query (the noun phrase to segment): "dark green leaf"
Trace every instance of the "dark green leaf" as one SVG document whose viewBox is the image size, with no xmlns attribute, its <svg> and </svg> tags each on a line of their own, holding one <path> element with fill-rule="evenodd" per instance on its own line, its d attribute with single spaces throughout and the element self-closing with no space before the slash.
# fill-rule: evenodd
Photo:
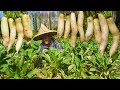
<svg viewBox="0 0 120 90">
<path fill-rule="evenodd" d="M 77 68 L 81 67 L 80 66 L 80 60 L 76 55 L 75 58 L 75 63 Z"/>
</svg>

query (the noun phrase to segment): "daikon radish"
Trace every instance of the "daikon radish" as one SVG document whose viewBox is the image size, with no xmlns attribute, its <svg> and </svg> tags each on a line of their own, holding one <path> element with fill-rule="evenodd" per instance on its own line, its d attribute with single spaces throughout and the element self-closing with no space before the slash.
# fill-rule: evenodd
<svg viewBox="0 0 120 90">
<path fill-rule="evenodd" d="M 8 18 L 5 16 L 3 16 L 1 20 L 1 31 L 3 40 L 3 44 L 7 49 L 9 42 L 9 33 L 8 22 Z"/>
<path fill-rule="evenodd" d="M 64 30 L 64 14 L 62 13 L 60 13 L 58 19 L 58 23 L 57 36 L 59 38 L 61 38 L 63 34 Z"/>
<path fill-rule="evenodd" d="M 33 34 L 30 23 L 30 16 L 28 14 L 24 13 L 23 15 L 22 13 L 22 21 L 23 27 L 24 37 L 26 40 L 28 45 L 29 43 L 30 45 L 31 39 L 32 41 Z"/>
<path fill-rule="evenodd" d="M 8 50 L 6 51 L 9 51 L 14 43 L 15 42 L 16 34 L 16 28 L 15 23 L 13 19 L 14 18 L 9 18 L 8 21 L 10 29 L 10 39 L 8 47 Z"/>
<path fill-rule="evenodd" d="M 20 17 L 15 19 L 17 34 L 18 32 L 18 36 L 16 44 L 16 53 L 17 51 L 17 54 L 20 49 L 22 45 L 24 35 L 23 32 L 23 27 L 21 22 L 21 18 Z"/>
<path fill-rule="evenodd" d="M 111 33 L 113 38 L 112 45 L 110 49 L 109 55 L 112 56 L 114 54 L 115 54 L 116 51 L 119 43 L 119 30 L 115 23 L 114 19 L 111 17 L 107 19 L 107 21 L 110 32 Z"/>
<path fill-rule="evenodd" d="M 101 37 L 102 38 L 101 43 L 99 47 L 99 51 L 102 56 L 104 55 L 105 50 L 107 46 L 108 40 L 109 31 L 107 23 L 105 16 L 101 13 L 99 13 L 98 16 L 100 24 L 102 34 Z"/>
<path fill-rule="evenodd" d="M 101 32 L 100 27 L 99 20 L 100 19 L 96 18 L 94 20 L 94 31 L 95 39 L 97 44 L 100 45 L 101 41 Z"/>
<path fill-rule="evenodd" d="M 87 18 L 87 28 L 85 38 L 86 36 L 86 41 L 90 41 L 92 39 L 93 33 L 94 32 L 93 29 L 94 28 L 93 25 L 94 27 L 93 18 L 94 17 L 90 16 Z"/>
<path fill-rule="evenodd" d="M 66 15 L 66 20 L 65 27 L 64 38 L 65 40 L 68 36 L 70 32 L 70 14 L 68 15 Z"/>
<path fill-rule="evenodd" d="M 78 29 L 80 36 L 80 41 L 84 41 L 85 38 L 83 25 L 84 23 L 84 15 L 83 11 L 79 11 L 78 14 L 78 22 L 77 20 Z"/>
<path fill-rule="evenodd" d="M 74 12 L 72 12 L 71 15 L 70 19 L 71 21 L 70 20 L 71 24 L 71 31 L 72 29 L 71 36 L 71 43 L 70 43 L 72 48 L 74 48 L 76 43 L 76 39 L 78 31 L 77 26 L 76 17 Z"/>
</svg>

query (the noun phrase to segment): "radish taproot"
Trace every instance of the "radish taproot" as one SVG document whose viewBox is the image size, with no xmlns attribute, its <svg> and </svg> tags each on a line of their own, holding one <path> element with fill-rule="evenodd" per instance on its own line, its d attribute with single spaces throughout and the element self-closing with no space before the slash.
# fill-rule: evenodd
<svg viewBox="0 0 120 90">
<path fill-rule="evenodd" d="M 87 17 L 87 28 L 85 36 L 86 41 L 90 41 L 92 39 L 93 33 L 94 32 L 93 29 L 93 25 L 94 25 L 93 21 L 93 17 L 92 16 L 88 16 L 90 17 Z"/>
<path fill-rule="evenodd" d="M 105 50 L 107 46 L 108 41 L 109 29 L 107 23 L 107 21 L 105 17 L 102 13 L 99 13 L 98 16 L 101 29 L 101 33 L 102 31 L 101 36 L 101 43 L 99 47 L 99 50 L 98 50 L 103 57 Z"/>
<path fill-rule="evenodd" d="M 84 41 L 85 38 L 83 25 L 84 23 L 84 15 L 83 11 L 79 11 L 78 14 L 78 18 L 77 23 L 78 29 L 80 36 L 80 41 Z"/>
<path fill-rule="evenodd" d="M 57 36 L 59 38 L 61 38 L 63 34 L 64 30 L 64 14 L 62 13 L 60 13 L 58 19 L 58 23 Z"/>
<path fill-rule="evenodd" d="M 100 45 L 101 41 L 101 32 L 100 27 L 99 20 L 100 19 L 96 18 L 92 21 L 94 21 L 94 31 L 95 39 L 97 44 Z"/>
<path fill-rule="evenodd" d="M 27 42 L 27 44 L 30 44 L 31 40 L 32 40 L 33 34 L 30 23 L 30 17 L 27 13 L 23 13 L 22 15 L 22 19 L 23 29 L 24 37 Z"/>
<path fill-rule="evenodd" d="M 110 54 L 110 57 L 115 53 L 119 43 L 119 30 L 115 23 L 113 18 L 111 17 L 110 16 L 107 20 L 108 25 L 110 32 L 111 33 L 113 38 L 112 45 L 110 49 L 109 56 Z"/>
<path fill-rule="evenodd" d="M 70 44 L 72 48 L 74 48 L 76 43 L 76 39 L 78 31 L 77 26 L 76 17 L 74 12 L 72 12 L 70 17 L 71 27 L 72 32 L 71 33 L 71 40 Z"/>
<path fill-rule="evenodd" d="M 18 32 L 18 36 L 16 44 L 16 53 L 17 51 L 17 54 L 20 49 L 22 45 L 24 35 L 23 32 L 23 27 L 21 22 L 21 18 L 20 17 L 15 19 L 17 34 Z"/>
<path fill-rule="evenodd" d="M 9 42 L 9 31 L 8 22 L 8 18 L 5 16 L 3 16 L 1 20 L 1 32 L 3 40 L 3 44 L 7 49 Z"/>
<path fill-rule="evenodd" d="M 68 15 L 66 15 L 66 20 L 65 27 L 64 38 L 65 40 L 68 36 L 70 32 L 70 14 Z"/>
<path fill-rule="evenodd" d="M 10 29 L 10 39 L 7 51 L 9 51 L 14 43 L 15 42 L 16 34 L 16 28 L 15 23 L 13 19 L 14 18 L 9 18 L 8 21 Z"/>
</svg>

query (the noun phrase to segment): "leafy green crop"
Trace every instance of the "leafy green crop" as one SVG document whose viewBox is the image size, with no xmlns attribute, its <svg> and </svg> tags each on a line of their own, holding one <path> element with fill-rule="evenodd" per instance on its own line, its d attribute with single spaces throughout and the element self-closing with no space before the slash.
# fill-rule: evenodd
<svg viewBox="0 0 120 90">
<path fill-rule="evenodd" d="M 62 78 L 69 79 L 77 79 L 81 78 L 86 79 L 93 79 L 97 78 L 100 79 L 107 78 L 105 79 L 112 78 L 117 78 L 113 75 L 116 75 L 116 72 L 119 71 L 119 67 L 118 66 L 115 70 L 114 68 L 117 66 L 114 64 L 112 64 L 120 59 L 119 52 L 119 46 L 118 50 L 114 56 L 112 57 L 109 56 L 109 51 L 111 44 L 111 35 L 109 38 L 110 43 L 109 41 L 104 57 L 101 57 L 101 56 L 98 51 L 98 46 L 95 41 L 94 38 L 92 41 L 88 42 L 80 42 L 78 38 L 76 45 L 76 46 L 73 50 L 70 46 L 70 41 L 69 39 L 65 41 L 66 40 L 60 40 L 61 45 L 63 46 L 63 50 L 60 52 L 56 50 L 58 49 L 53 48 L 48 49 L 50 50 L 45 50 L 40 54 L 43 58 L 44 56 L 45 61 L 46 62 L 42 63 L 47 65 L 45 66 L 51 68 L 46 71 L 47 72 L 52 72 L 50 73 L 51 77 L 49 78 L 52 78 L 52 74 L 54 77 L 54 73 L 60 73 Z M 44 67 L 41 69 L 43 70 L 47 69 Z M 118 79 L 118 76 L 117 77 Z"/>
<path fill-rule="evenodd" d="M 34 59 L 39 56 L 36 56 L 39 54 L 39 50 L 35 43 L 34 42 L 29 46 L 26 45 L 25 40 L 22 47 L 22 48 L 18 54 L 16 53 L 15 52 L 15 48 L 12 48 L 9 54 L 6 53 L 6 50 L 5 50 L 3 45 L 1 43 L 0 46 L 1 44 L 0 48 L 2 49 L 1 51 L 3 52 L 0 52 L 1 58 L 0 56 L 1 60 L 2 63 L 0 67 L 0 72 L 3 73 L 4 73 L 9 76 L 9 78 L 21 79 L 22 78 L 30 78 L 35 74 L 36 74 L 38 70 L 34 68 Z"/>
<path fill-rule="evenodd" d="M 2 74 L 5 76 L 0 78 L 11 78 L 20 79 L 25 78 L 23 79 L 34 78 L 38 78 L 42 79 L 45 78 L 52 79 L 50 78 L 56 79 L 54 78 L 61 79 L 59 78 L 68 79 L 116 79 L 120 78 L 120 53 L 119 48 L 120 50 L 120 45 L 118 48 L 115 54 L 111 57 L 109 56 L 109 52 L 112 40 L 111 36 L 109 36 L 109 42 L 108 44 L 103 58 L 101 56 L 98 51 L 98 46 L 95 41 L 94 38 L 89 42 L 80 42 L 78 37 L 77 39 L 76 46 L 74 49 L 71 48 L 70 43 L 70 38 L 66 39 L 68 40 L 62 40 L 64 39 L 59 40 L 59 43 L 62 45 L 63 49 L 62 51 L 58 51 L 57 49 L 52 47 L 48 50 L 46 49 L 41 52 L 39 50 L 39 46 L 41 42 L 42 41 L 32 41 L 30 45 L 28 47 L 25 40 L 19 53 L 15 53 L 15 49 L 14 45 L 9 53 L 6 52 L 6 50 L 2 44 L 1 42 L 0 45 L 0 51 L 1 49 L 0 56 L 0 72 L 1 76 Z M 37 66 L 34 65 L 37 64 Z"/>
</svg>

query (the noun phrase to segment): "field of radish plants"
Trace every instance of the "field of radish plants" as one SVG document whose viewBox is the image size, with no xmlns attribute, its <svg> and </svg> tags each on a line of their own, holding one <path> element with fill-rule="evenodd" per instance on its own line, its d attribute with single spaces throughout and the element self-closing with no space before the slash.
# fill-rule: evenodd
<svg viewBox="0 0 120 90">
<path fill-rule="evenodd" d="M 112 11 L 61 11 L 56 14 L 51 12 L 47 14 L 46 20 L 44 20 L 42 13 L 33 11 L 4 11 L 1 19 L 0 40 L 0 79 L 120 79 L 120 38 L 119 28 L 116 26 L 115 21 L 113 17 Z M 35 41 L 33 39 L 34 35 L 36 35 L 39 31 L 39 29 L 42 23 L 47 26 L 51 30 L 56 30 L 58 34 L 53 37 L 60 43 L 60 45 L 64 48 L 60 51 L 53 47 L 51 47 L 48 49 L 44 49 L 43 52 L 40 52 L 39 47 L 42 41 L 41 40 Z M 56 18 L 53 20 L 51 19 Z"/>
</svg>

